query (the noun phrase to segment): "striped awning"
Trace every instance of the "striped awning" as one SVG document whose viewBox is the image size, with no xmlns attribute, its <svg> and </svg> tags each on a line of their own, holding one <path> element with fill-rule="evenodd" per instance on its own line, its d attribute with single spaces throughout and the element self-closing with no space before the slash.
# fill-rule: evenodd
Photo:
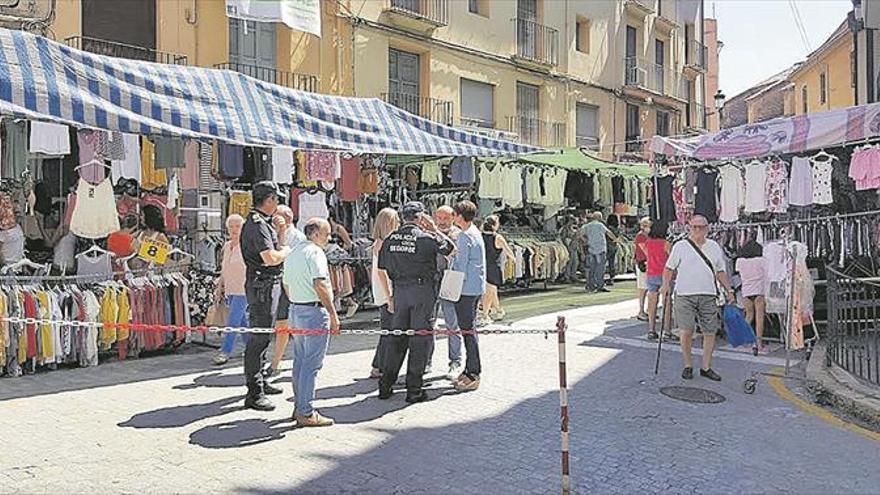
<svg viewBox="0 0 880 495">
<path fill-rule="evenodd" d="M 168 65 L 108 57 L 84 52 L 25 32 L 0 29 L 0 115 L 63 123 L 69 125 L 148 135 L 178 136 L 199 139 L 216 139 L 241 145 L 290 147 L 300 149 L 327 149 L 366 153 L 448 156 L 508 156 L 540 152 L 540 148 L 481 136 L 430 121 L 375 99 L 332 96 L 298 91 L 255 79 L 232 71 Z"/>
</svg>

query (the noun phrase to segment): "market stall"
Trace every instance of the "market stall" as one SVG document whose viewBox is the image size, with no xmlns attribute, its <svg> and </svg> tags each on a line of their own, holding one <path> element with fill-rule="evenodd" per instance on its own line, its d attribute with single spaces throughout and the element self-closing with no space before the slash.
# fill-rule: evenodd
<svg viewBox="0 0 880 495">
<path fill-rule="evenodd" d="M 200 325 L 213 296 L 213 276 L 217 266 L 217 248 L 224 242 L 223 219 L 230 213 L 247 213 L 250 207 L 250 186 L 260 179 L 285 184 L 300 222 L 314 215 L 355 223 L 364 213 L 355 207 L 361 198 L 378 194 L 388 156 L 512 157 L 541 149 L 470 134 L 423 119 L 375 99 L 345 98 L 294 91 L 229 71 L 165 65 L 106 57 L 79 51 L 27 33 L 0 29 L 0 255 L 0 315 L 77 322 L 71 325 L 0 323 L 0 373 L 13 376 L 63 364 L 97 365 L 99 356 L 113 355 L 121 359 L 148 351 L 178 347 L 189 338 L 182 332 L 159 332 L 138 325 Z M 365 247 L 356 243 L 334 258 L 334 283 L 341 292 L 356 284 Z M 133 323 L 130 330 L 97 329 L 95 322 Z"/>
<path fill-rule="evenodd" d="M 796 348 L 803 344 L 803 325 L 813 313 L 813 285 L 823 286 L 825 265 L 834 265 L 845 271 L 871 269 L 880 259 L 880 203 L 877 198 L 880 185 L 880 104 L 870 104 L 762 122 L 683 139 L 659 137 L 653 138 L 655 198 L 651 211 L 653 218 L 682 226 L 694 214 L 701 214 L 713 223 L 713 234 L 733 262 L 746 244 L 756 242 L 763 247 L 767 265 L 767 299 L 781 301 L 776 311 L 794 313 L 789 316 L 790 339 Z M 803 307 L 803 311 L 791 310 L 795 298 Z M 821 306 L 822 297 L 817 297 L 814 305 Z"/>
</svg>

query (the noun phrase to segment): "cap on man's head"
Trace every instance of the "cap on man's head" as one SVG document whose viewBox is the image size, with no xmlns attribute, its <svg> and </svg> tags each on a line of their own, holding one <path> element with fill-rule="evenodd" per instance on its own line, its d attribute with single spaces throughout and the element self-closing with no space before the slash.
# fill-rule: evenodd
<svg viewBox="0 0 880 495">
<path fill-rule="evenodd" d="M 400 210 L 400 215 L 404 221 L 411 221 L 416 219 L 418 215 L 422 214 L 426 212 L 426 208 L 422 202 L 416 201 L 410 201 L 403 205 Z"/>
<path fill-rule="evenodd" d="M 265 200 L 271 196 L 274 195 L 281 199 L 285 197 L 284 195 L 278 187 L 277 184 L 271 181 L 262 181 L 255 184 L 253 187 L 252 195 L 253 203 L 256 206 L 262 205 Z"/>
</svg>

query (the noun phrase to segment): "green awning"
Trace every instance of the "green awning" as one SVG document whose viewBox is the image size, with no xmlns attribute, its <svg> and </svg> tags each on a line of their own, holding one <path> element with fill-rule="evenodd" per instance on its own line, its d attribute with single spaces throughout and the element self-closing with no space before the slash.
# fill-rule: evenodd
<svg viewBox="0 0 880 495">
<path fill-rule="evenodd" d="M 625 163 L 609 162 L 584 153 L 577 148 L 564 148 L 555 153 L 530 154 L 518 157 L 516 162 L 557 167 L 572 171 L 579 171 L 589 173 L 618 173 L 623 176 L 650 178 L 652 174 L 649 165 L 645 163 Z"/>
</svg>

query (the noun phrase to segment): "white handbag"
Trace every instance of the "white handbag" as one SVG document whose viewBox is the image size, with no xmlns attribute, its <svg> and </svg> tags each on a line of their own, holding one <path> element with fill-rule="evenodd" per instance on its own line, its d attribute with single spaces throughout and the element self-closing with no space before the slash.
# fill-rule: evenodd
<svg viewBox="0 0 880 495">
<path fill-rule="evenodd" d="M 441 282 L 439 296 L 440 298 L 451 302 L 455 302 L 459 301 L 462 292 L 465 274 L 462 272 L 446 269 Z"/>
</svg>

